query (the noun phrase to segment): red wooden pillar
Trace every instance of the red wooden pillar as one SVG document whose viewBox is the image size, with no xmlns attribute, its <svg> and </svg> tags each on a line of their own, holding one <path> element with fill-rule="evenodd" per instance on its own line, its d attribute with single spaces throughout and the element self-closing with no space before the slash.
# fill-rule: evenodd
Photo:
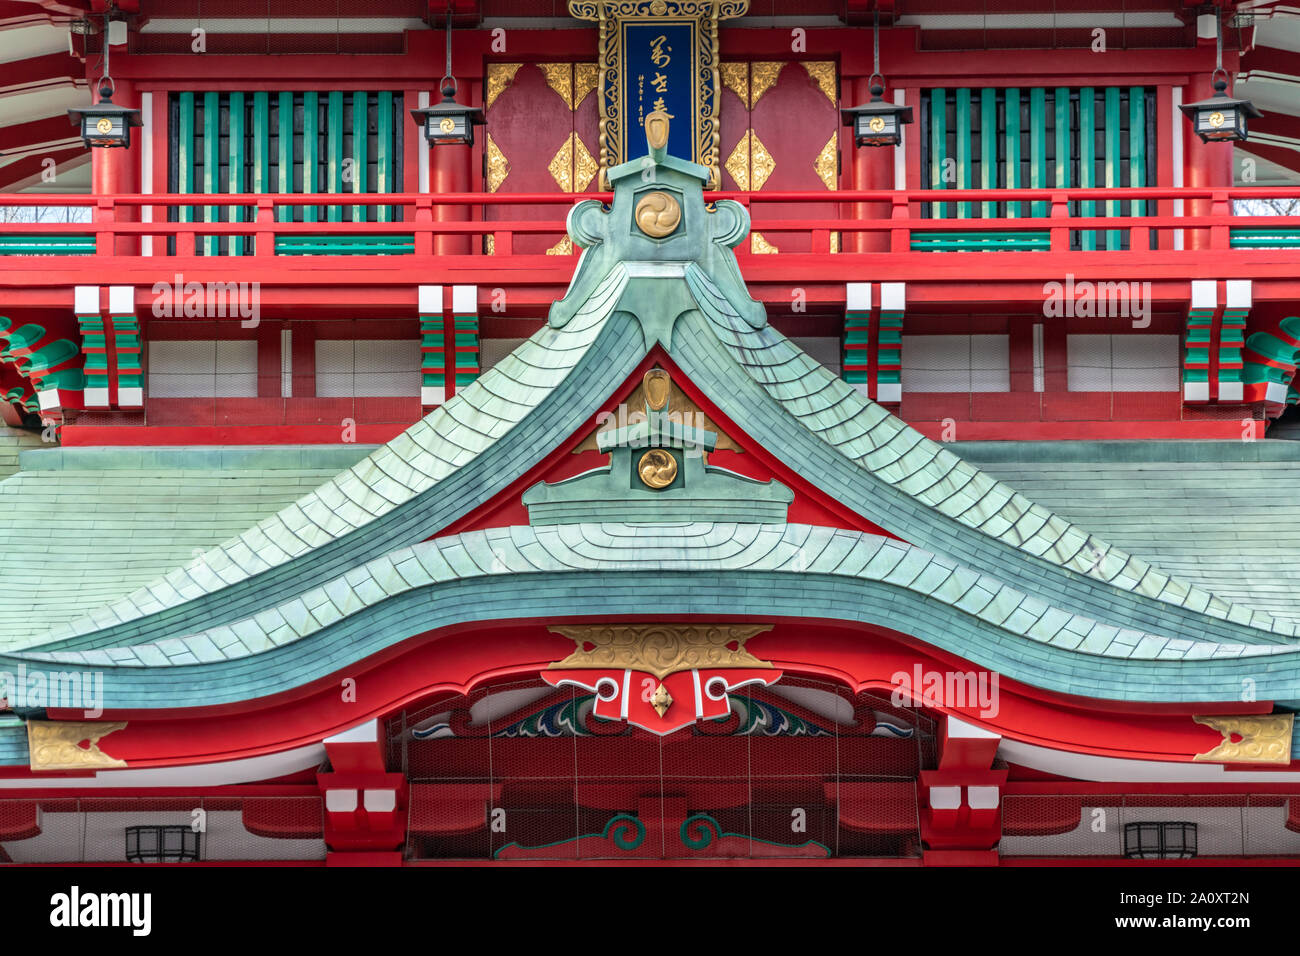
<svg viewBox="0 0 1300 956">
<path fill-rule="evenodd" d="M 894 186 L 894 149 L 886 148 L 855 147 L 851 130 L 847 141 L 853 152 L 853 188 L 859 190 L 892 190 Z M 887 232 L 872 233 L 858 232 L 846 236 L 845 247 L 852 252 L 889 252 L 890 238 Z M 890 203 L 856 203 L 853 209 L 854 217 L 860 219 L 888 219 L 892 213 Z M 852 82 L 853 104 L 858 105 L 868 102 L 870 98 L 868 79 L 858 79 Z"/>
<path fill-rule="evenodd" d="M 1184 184 L 1193 188 L 1225 188 L 1233 185 L 1233 146 L 1229 143 L 1203 143 L 1193 130 L 1191 122 L 1184 120 L 1182 125 L 1185 147 L 1184 157 L 1185 169 Z M 1194 75 L 1184 91 L 1183 102 L 1189 103 L 1212 97 L 1214 93 L 1209 69 Z M 1207 229 L 1189 229 L 1186 235 L 1186 249 L 1207 249 L 1211 247 L 1211 231 Z M 1186 214 L 1190 216 L 1209 215 L 1212 211 L 1212 199 L 1192 199 L 1187 203 Z"/>
<path fill-rule="evenodd" d="M 474 154 L 474 148 L 460 145 L 433 146 L 430 150 L 430 192 L 434 194 L 445 193 L 465 193 L 471 191 L 472 162 Z M 434 253 L 440 255 L 465 255 L 470 253 L 471 237 L 467 235 L 439 235 L 434 237 Z M 454 222 L 469 221 L 472 208 L 466 205 L 441 205 L 434 208 L 434 220 L 440 222 Z"/>
<path fill-rule="evenodd" d="M 132 131 L 130 148 L 91 148 L 92 192 L 97 195 L 139 194 L 142 147 L 139 128 Z M 114 104 L 135 109 L 140 109 L 140 98 L 132 81 L 115 80 L 116 86 L 111 98 Z M 139 238 L 118 236 L 113 249 L 117 255 L 138 255 Z M 115 210 L 116 221 L 136 221 L 139 217 L 138 208 L 118 205 Z M 95 102 L 100 100 L 97 90 L 97 77 L 90 80 Z"/>
</svg>

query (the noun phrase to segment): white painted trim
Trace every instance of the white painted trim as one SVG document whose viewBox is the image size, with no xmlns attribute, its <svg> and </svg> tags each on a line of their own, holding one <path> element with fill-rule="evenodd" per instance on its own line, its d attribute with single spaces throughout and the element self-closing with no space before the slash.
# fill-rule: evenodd
<svg viewBox="0 0 1300 956">
<path fill-rule="evenodd" d="M 1191 280 L 1191 309 L 1214 309 L 1218 306 L 1217 293 L 1217 280 Z"/>
<path fill-rule="evenodd" d="M 1226 307 L 1232 309 L 1250 309 L 1252 305 L 1252 279 L 1228 279 L 1226 283 Z"/>
<path fill-rule="evenodd" d="M 1172 157 L 1173 187 L 1182 187 L 1184 183 L 1184 140 L 1186 119 L 1180 109 L 1182 101 L 1182 87 L 1171 87 L 1172 129 L 1175 133 L 1172 137 Z M 1181 251 L 1184 247 L 1184 230 L 1177 228 L 1174 232 L 1174 248 Z M 1173 213 L 1175 217 L 1183 217 L 1185 213 L 1184 200 L 1180 198 L 1173 201 Z"/>
<path fill-rule="evenodd" d="M 88 408 L 96 408 L 107 407 L 109 403 L 109 394 L 107 388 L 85 388 L 83 392 L 83 401 Z"/>
<path fill-rule="evenodd" d="M 143 406 L 143 389 L 140 387 L 119 387 L 118 392 L 118 403 L 120 407 L 130 407 L 137 408 Z"/>
<path fill-rule="evenodd" d="M 878 383 L 877 389 L 878 393 L 877 401 L 881 403 L 900 403 L 902 391 L 901 383 Z"/>
<path fill-rule="evenodd" d="M 881 287 L 881 311 L 904 311 L 906 299 L 906 282 L 882 282 Z"/>
<path fill-rule="evenodd" d="M 971 810 L 987 810 L 996 809 L 1000 802 L 1000 791 L 998 786 L 968 786 L 967 791 L 967 803 Z"/>
<path fill-rule="evenodd" d="M 1184 384 L 1184 401 L 1209 401 L 1209 386 L 1207 382 L 1189 382 Z"/>
<path fill-rule="evenodd" d="M 380 740 L 379 721 L 375 719 L 370 719 L 324 739 L 323 744 L 366 743 L 378 742 Z"/>
<path fill-rule="evenodd" d="M 999 746 L 998 754 L 1007 762 L 1079 780 L 1122 783 L 1155 782 L 1228 782 L 1257 783 L 1300 782 L 1300 774 L 1287 771 L 1235 771 L 1228 773 L 1222 764 L 1157 761 L 1107 757 L 1056 750 L 1005 738 Z"/>
<path fill-rule="evenodd" d="M 443 287 L 439 285 L 420 285 L 418 289 L 418 315 L 443 315 Z"/>
<path fill-rule="evenodd" d="M 427 386 L 421 388 L 421 403 L 425 406 L 433 406 L 442 405 L 446 400 L 446 396 L 445 387 Z"/>
<path fill-rule="evenodd" d="M 325 791 L 325 809 L 331 813 L 345 813 L 354 812 L 358 807 L 358 791 L 354 789 L 336 789 Z"/>
<path fill-rule="evenodd" d="M 924 30 L 1000 30 L 1109 27 L 1114 28 L 1143 28 L 1182 27 L 1183 23 L 1171 12 L 1161 12 L 1093 13 L 929 14 L 900 16 L 895 22 L 897 26 L 917 26 Z"/>
<path fill-rule="evenodd" d="M 53 388 L 46 390 L 37 392 L 40 412 L 43 412 L 61 407 L 61 400 L 58 388 Z"/>
<path fill-rule="evenodd" d="M 906 190 L 906 153 L 909 136 L 904 125 L 900 127 L 902 135 L 899 145 L 894 149 L 894 190 Z M 894 91 L 894 105 L 905 106 L 905 90 L 897 87 Z"/>
<path fill-rule="evenodd" d="M 951 715 L 947 715 L 947 736 L 951 739 L 978 739 L 993 740 L 1002 739 L 1000 735 L 981 726 L 969 723 Z"/>
<path fill-rule="evenodd" d="M 100 286 L 74 286 L 74 314 L 81 316 L 98 316 L 100 312 Z"/>
<path fill-rule="evenodd" d="M 1032 327 L 1032 335 L 1033 391 L 1037 393 L 1045 392 L 1044 323 L 1035 323 Z"/>
<path fill-rule="evenodd" d="M 452 289 L 452 312 L 453 316 L 477 315 L 477 285 L 454 285 Z"/>
<path fill-rule="evenodd" d="M 365 810 L 369 812 L 385 813 L 394 811 L 396 807 L 396 791 L 392 789 L 384 789 L 382 790 L 365 790 L 363 794 L 363 805 Z"/>
<path fill-rule="evenodd" d="M 131 316 L 135 315 L 134 298 L 134 286 L 109 286 L 109 316 Z"/>
<path fill-rule="evenodd" d="M 958 786 L 936 786 L 929 789 L 929 804 L 932 809 L 939 810 L 954 810 L 959 809 L 962 803 L 962 788 Z"/>
<path fill-rule="evenodd" d="M 140 34 L 191 34 L 193 30 L 200 27 L 210 34 L 241 35 L 265 33 L 308 34 L 332 34 L 336 33 L 375 34 L 399 33 L 409 30 L 428 30 L 428 24 L 417 18 L 356 17 L 332 17 L 212 18 L 152 18 L 140 28 Z"/>
<path fill-rule="evenodd" d="M 848 282 L 846 286 L 846 311 L 871 311 L 873 302 L 872 287 L 871 282 Z"/>
<path fill-rule="evenodd" d="M 1288 393 L 1288 385 L 1278 382 L 1271 382 L 1267 385 L 1265 401 L 1278 404 L 1285 404 Z"/>
<path fill-rule="evenodd" d="M 140 130 L 141 158 L 140 190 L 142 194 L 153 194 L 153 151 L 152 147 L 153 129 L 152 121 L 153 111 L 153 91 L 141 92 L 141 114 L 142 126 Z M 141 252 L 143 256 L 153 256 L 153 236 L 143 236 L 141 240 Z M 144 206 L 140 208 L 141 222 L 152 222 L 152 207 Z"/>
<path fill-rule="evenodd" d="M 1238 402 L 1244 400 L 1244 384 L 1241 382 L 1233 382 L 1220 380 L 1218 387 L 1218 400 L 1221 402 Z"/>
<path fill-rule="evenodd" d="M 128 787 L 180 787 L 221 786 L 273 779 L 320 766 L 326 757 L 323 745 L 317 743 L 282 752 L 237 760 L 183 766 L 99 771 L 92 777 L 12 777 L 0 778 L 0 791 L 7 789 L 106 789 Z"/>
<path fill-rule="evenodd" d="M 418 159 L 417 165 L 418 171 L 418 190 L 421 194 L 430 192 L 430 145 L 420 129 L 413 133 L 404 130 L 404 135 L 416 135 L 418 139 L 417 147 Z M 422 109 L 430 106 L 430 92 L 421 90 L 417 95 L 417 106 Z"/>
</svg>

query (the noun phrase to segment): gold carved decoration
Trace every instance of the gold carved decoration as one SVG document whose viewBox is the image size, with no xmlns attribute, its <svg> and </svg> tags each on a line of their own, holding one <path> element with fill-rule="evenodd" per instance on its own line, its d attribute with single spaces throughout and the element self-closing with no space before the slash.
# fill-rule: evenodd
<svg viewBox="0 0 1300 956">
<path fill-rule="evenodd" d="M 27 720 L 30 769 L 34 771 L 82 770 L 126 767 L 126 762 L 104 753 L 99 746 L 100 739 L 127 726 L 127 722 L 86 722 Z M 84 748 L 79 745 L 84 741 L 89 745 Z"/>
<path fill-rule="evenodd" d="M 666 688 L 664 684 L 660 683 L 656 691 L 650 699 L 651 704 L 660 718 L 662 718 L 673 702 L 673 698 Z"/>
<path fill-rule="evenodd" d="M 1192 760 L 1200 762 L 1288 765 L 1291 761 L 1291 749 L 1294 714 L 1281 714 L 1237 716 L 1194 716 L 1195 722 L 1211 728 L 1223 735 L 1223 741 L 1210 751 L 1195 755 Z M 1234 743 L 1233 737 L 1241 738 Z"/>
<path fill-rule="evenodd" d="M 671 234 L 681 222 L 681 206 L 674 197 L 664 192 L 656 191 L 643 196 L 636 206 L 634 215 L 637 226 L 646 234 L 654 238 L 662 238 Z"/>
<path fill-rule="evenodd" d="M 485 237 L 485 255 L 495 255 L 495 236 L 489 233 Z"/>
<path fill-rule="evenodd" d="M 670 419 L 680 416 L 683 423 L 717 434 L 715 450 L 724 450 L 739 453 L 743 451 L 731 438 L 721 431 L 675 383 L 669 381 L 668 403 Z M 623 404 L 627 411 L 625 416 L 620 412 L 613 415 L 599 428 L 592 430 L 572 452 L 576 454 L 587 451 L 599 451 L 597 436 L 599 432 L 614 429 L 623 424 L 633 424 L 644 418 L 644 408 L 651 403 L 646 391 L 645 377 L 636 387 Z"/>
<path fill-rule="evenodd" d="M 566 235 L 553 246 L 547 249 L 545 255 L 571 255 L 574 250 L 571 238 Z"/>
<path fill-rule="evenodd" d="M 660 680 L 675 672 L 700 668 L 772 668 L 771 664 L 757 658 L 743 647 L 749 639 L 772 628 L 773 624 L 617 624 L 599 625 L 556 626 L 549 629 L 575 642 L 576 650 L 566 658 L 550 665 L 549 670 L 608 668 L 622 668 L 647 672 Z"/>
<path fill-rule="evenodd" d="M 749 163 L 749 145 L 750 131 L 746 130 L 737 143 L 724 165 L 740 190 L 746 191 L 750 190 Z"/>
<path fill-rule="evenodd" d="M 744 107 L 749 109 L 749 67 L 747 63 L 727 62 L 719 65 L 719 73 L 723 85 L 734 92 Z"/>
<path fill-rule="evenodd" d="M 779 248 L 770 243 L 762 234 L 756 231 L 751 231 L 751 251 L 755 254 L 775 254 L 779 252 Z"/>
<path fill-rule="evenodd" d="M 512 83 L 522 64 L 518 63 L 493 63 L 487 65 L 487 79 L 485 97 L 485 109 L 490 109 L 499 95 Z"/>
<path fill-rule="evenodd" d="M 488 192 L 496 192 L 509 174 L 510 164 L 489 133 L 486 137 L 486 173 L 485 177 Z"/>
<path fill-rule="evenodd" d="M 756 191 L 760 190 L 772 174 L 776 166 L 776 162 L 759 138 L 756 132 L 750 130 L 750 173 L 752 184 L 752 189 Z"/>
<path fill-rule="evenodd" d="M 598 65 L 594 63 L 579 63 L 574 65 L 574 80 L 572 102 L 572 110 L 576 111 L 588 95 L 599 86 L 600 78 L 600 71 Z"/>
<path fill-rule="evenodd" d="M 569 193 L 573 192 L 573 145 L 575 134 L 571 132 L 549 163 L 547 168 L 562 192 Z"/>
<path fill-rule="evenodd" d="M 566 106 L 572 111 L 573 105 L 573 69 L 570 63 L 547 63 L 536 65 L 543 74 L 547 84 L 562 99 Z"/>
<path fill-rule="evenodd" d="M 780 73 L 786 64 L 782 62 L 769 62 L 751 62 L 751 86 L 749 107 L 751 111 L 757 104 L 762 96 L 777 83 Z"/>
<path fill-rule="evenodd" d="M 598 23 L 598 73 L 601 78 L 600 121 L 600 184 L 602 189 L 609 189 L 606 171 L 634 157 L 622 155 L 628 130 L 637 120 L 623 101 L 624 88 L 622 38 L 622 23 L 652 18 L 691 24 L 694 28 L 695 48 L 691 53 L 696 81 L 694 109 L 690 118 L 694 161 L 709 168 L 711 175 L 707 188 L 716 189 L 720 183 L 718 148 L 719 97 L 717 84 L 719 55 L 718 40 L 718 22 L 743 16 L 748 10 L 749 0 L 568 0 L 568 11 L 574 18 Z"/>
<path fill-rule="evenodd" d="M 645 393 L 647 405 L 653 410 L 660 411 L 667 405 L 671 386 L 671 377 L 666 370 L 659 368 L 648 370 L 643 377 L 642 384 Z"/>
<path fill-rule="evenodd" d="M 670 125 L 670 117 L 664 110 L 654 109 L 644 117 L 644 126 L 648 145 L 653 149 L 662 149 L 666 147 L 669 141 Z"/>
<path fill-rule="evenodd" d="M 678 470 L 678 464 L 676 458 L 670 453 L 662 449 L 649 449 L 641 458 L 638 464 L 638 474 L 643 483 L 649 487 L 658 490 L 669 486 L 676 477 Z"/>
<path fill-rule="evenodd" d="M 814 62 L 804 61 L 802 64 L 811 78 L 828 98 L 832 106 L 837 105 L 837 81 L 835 63 L 830 61 L 818 61 Z"/>
<path fill-rule="evenodd" d="M 819 154 L 814 163 L 815 171 L 828 190 L 835 190 L 838 171 L 838 133 L 833 133 L 828 141 Z"/>
<path fill-rule="evenodd" d="M 591 154 L 577 134 L 573 132 L 572 136 L 573 150 L 573 168 L 574 172 L 573 187 L 574 192 L 584 192 L 599 171 L 599 165 L 597 161 Z"/>
</svg>

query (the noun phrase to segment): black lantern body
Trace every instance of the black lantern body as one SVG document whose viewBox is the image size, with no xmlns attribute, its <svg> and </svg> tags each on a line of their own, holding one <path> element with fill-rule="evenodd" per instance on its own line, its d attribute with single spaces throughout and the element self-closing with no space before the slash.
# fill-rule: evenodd
<svg viewBox="0 0 1300 956">
<path fill-rule="evenodd" d="M 114 104 L 111 99 L 111 87 L 106 84 L 100 87 L 100 101 L 88 107 L 67 110 L 72 124 L 80 126 L 81 137 L 87 146 L 101 148 L 130 147 L 131 129 L 142 125 L 139 111 Z"/>
<path fill-rule="evenodd" d="M 1215 95 L 1205 100 L 1179 106 L 1192 123 L 1194 132 L 1205 142 L 1234 141 L 1245 141 L 1248 137 L 1248 119 L 1261 117 L 1262 113 L 1248 100 L 1237 99 L 1226 95 L 1226 80 L 1217 79 L 1214 83 Z"/>
<path fill-rule="evenodd" d="M 412 117 L 422 126 L 426 139 L 430 145 L 472 145 L 474 141 L 473 127 L 485 123 L 482 109 L 462 105 L 455 101 L 456 86 L 448 84 L 442 87 L 443 99 L 438 105 L 411 110 Z"/>
<path fill-rule="evenodd" d="M 853 127 L 855 145 L 876 147 L 897 146 L 902 141 L 902 126 L 912 123 L 912 108 L 895 105 L 882 100 L 883 86 L 871 85 L 871 99 L 864 105 L 841 109 L 842 124 Z"/>
</svg>

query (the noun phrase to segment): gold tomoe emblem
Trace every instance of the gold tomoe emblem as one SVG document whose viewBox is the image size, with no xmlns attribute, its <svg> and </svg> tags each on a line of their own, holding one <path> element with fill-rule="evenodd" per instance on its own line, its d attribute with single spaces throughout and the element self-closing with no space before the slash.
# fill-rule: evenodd
<svg viewBox="0 0 1300 956">
<path fill-rule="evenodd" d="M 664 408 L 668 400 L 670 384 L 670 377 L 667 371 L 656 368 L 646 372 L 643 378 L 643 385 L 647 402 L 652 410 L 659 411 Z"/>
<path fill-rule="evenodd" d="M 638 473 L 644 484 L 653 489 L 662 489 L 671 484 L 677 474 L 678 466 L 676 459 L 667 451 L 660 449 L 649 449 L 641 458 L 638 464 Z"/>
<path fill-rule="evenodd" d="M 878 133 L 885 129 L 885 122 L 883 118 L 879 116 L 876 116 L 871 118 L 868 124 L 870 131 Z"/>
<path fill-rule="evenodd" d="M 635 220 L 638 227 L 646 234 L 654 238 L 662 238 L 672 233 L 677 227 L 681 218 L 681 208 L 676 199 L 665 192 L 655 191 L 644 196 L 637 204 L 635 211 Z"/>
<path fill-rule="evenodd" d="M 1219 128 L 1224 124 L 1225 120 L 1224 114 L 1218 110 L 1209 115 L 1208 120 L 1210 127 Z"/>
<path fill-rule="evenodd" d="M 447 133 L 453 132 L 455 128 L 455 121 L 450 117 L 444 117 L 439 124 L 439 128 L 442 132 Z"/>
<path fill-rule="evenodd" d="M 112 121 L 106 117 L 101 117 L 96 124 L 96 129 L 101 133 L 109 133 L 112 129 Z"/>
</svg>

